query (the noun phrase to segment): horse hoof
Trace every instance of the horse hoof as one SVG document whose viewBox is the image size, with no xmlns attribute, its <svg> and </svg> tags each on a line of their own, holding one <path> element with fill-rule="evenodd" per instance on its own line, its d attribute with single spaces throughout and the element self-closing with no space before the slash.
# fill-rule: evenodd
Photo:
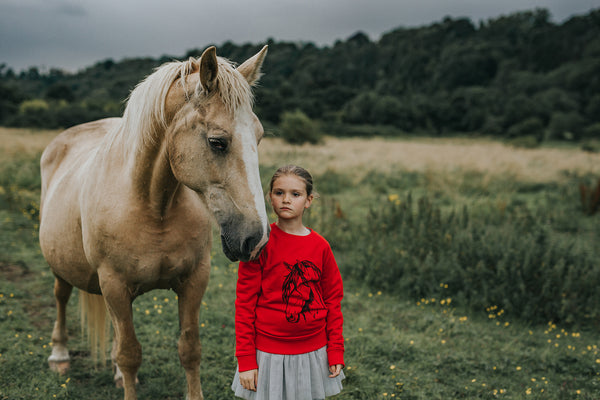
<svg viewBox="0 0 600 400">
<path fill-rule="evenodd" d="M 69 369 L 70 365 L 70 361 L 49 361 L 49 366 L 52 371 L 57 372 L 61 375 L 65 375 Z"/>
<path fill-rule="evenodd" d="M 122 389 L 124 386 L 123 382 L 123 378 L 121 377 L 117 378 L 114 379 L 114 380 L 116 388 Z M 136 385 L 139 384 L 139 379 L 138 381 L 137 375 L 135 381 Z"/>
</svg>

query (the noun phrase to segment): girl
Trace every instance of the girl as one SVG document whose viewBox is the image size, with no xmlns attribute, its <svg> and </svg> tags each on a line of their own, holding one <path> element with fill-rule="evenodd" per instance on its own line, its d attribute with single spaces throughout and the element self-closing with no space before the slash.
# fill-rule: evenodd
<svg viewBox="0 0 600 400">
<path fill-rule="evenodd" d="M 342 390 L 344 342 L 342 334 L 343 317 L 341 311 L 343 288 L 340 272 L 328 242 L 316 232 L 304 226 L 302 219 L 304 210 L 309 208 L 314 198 L 312 176 L 302 167 L 288 165 L 278 169 L 270 181 L 269 197 L 278 221 L 272 224 L 269 241 L 257 260 L 239 264 L 235 306 L 236 354 L 238 366 L 232 386 L 235 395 L 250 400 L 305 400 L 321 399 L 338 393 Z"/>
</svg>

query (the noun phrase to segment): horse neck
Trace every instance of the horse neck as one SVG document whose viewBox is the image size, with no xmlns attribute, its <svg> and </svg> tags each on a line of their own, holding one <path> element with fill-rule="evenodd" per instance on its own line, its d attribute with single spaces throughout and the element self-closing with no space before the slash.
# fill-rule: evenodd
<svg viewBox="0 0 600 400">
<path fill-rule="evenodd" d="M 151 144 L 143 145 L 132 155 L 129 163 L 129 179 L 131 179 L 131 186 L 135 192 L 136 198 L 147 204 L 152 213 L 161 218 L 165 216 L 171 206 L 180 185 L 173 175 L 167 156 L 166 147 L 166 140 L 163 140 L 163 135 L 159 135 L 160 140 Z"/>
<path fill-rule="evenodd" d="M 166 96 L 163 120 L 161 121 L 156 113 L 152 112 L 146 114 L 146 124 L 139 122 L 139 115 L 144 113 L 135 109 L 130 113 L 126 111 L 120 127 L 115 138 L 118 143 L 115 147 L 124 149 L 123 157 L 128 161 L 126 167 L 130 186 L 135 193 L 136 198 L 146 203 L 155 215 L 162 217 L 167 213 L 180 186 L 173 174 L 167 156 L 165 134 L 166 127 L 174 115 L 185 103 L 189 96 L 187 88 L 194 87 L 196 80 L 187 79 L 187 86 L 181 85 L 179 80 L 172 84 Z"/>
</svg>

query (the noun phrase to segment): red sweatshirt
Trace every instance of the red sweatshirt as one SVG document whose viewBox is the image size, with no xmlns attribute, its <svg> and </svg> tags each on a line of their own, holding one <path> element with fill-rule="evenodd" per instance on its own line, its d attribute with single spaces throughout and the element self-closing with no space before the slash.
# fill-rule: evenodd
<svg viewBox="0 0 600 400">
<path fill-rule="evenodd" d="M 329 365 L 344 364 L 343 317 L 341 311 L 341 302 L 343 295 L 343 287 L 340 273 L 329 244 L 322 236 L 312 230 L 306 237 L 285 233 L 273 222 L 269 240 L 258 260 L 239 263 L 235 306 L 236 354 L 240 372 L 257 368 L 256 349 L 274 354 L 300 354 L 310 352 L 327 345 Z"/>
</svg>

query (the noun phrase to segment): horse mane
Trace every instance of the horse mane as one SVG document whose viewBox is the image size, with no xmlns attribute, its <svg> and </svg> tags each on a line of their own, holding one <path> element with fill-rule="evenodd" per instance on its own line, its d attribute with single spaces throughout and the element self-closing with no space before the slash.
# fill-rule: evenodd
<svg viewBox="0 0 600 400">
<path fill-rule="evenodd" d="M 194 93 L 201 94 L 202 90 L 200 83 L 190 91 L 187 85 L 187 77 L 199 69 L 200 58 L 195 59 L 191 57 L 186 61 L 175 61 L 166 63 L 158 67 L 132 90 L 127 100 L 127 104 L 120 125 L 113 130 L 110 139 L 111 144 L 119 138 L 123 140 L 124 151 L 128 153 L 135 149 L 155 143 L 159 135 L 167 126 L 165 107 L 166 97 L 173 83 L 178 79 L 188 102 Z M 217 93 L 229 112 L 235 113 L 238 109 L 247 106 L 252 107 L 254 99 L 250 85 L 242 75 L 235 69 L 235 65 L 225 58 L 217 57 L 218 64 L 217 87 Z"/>
</svg>

